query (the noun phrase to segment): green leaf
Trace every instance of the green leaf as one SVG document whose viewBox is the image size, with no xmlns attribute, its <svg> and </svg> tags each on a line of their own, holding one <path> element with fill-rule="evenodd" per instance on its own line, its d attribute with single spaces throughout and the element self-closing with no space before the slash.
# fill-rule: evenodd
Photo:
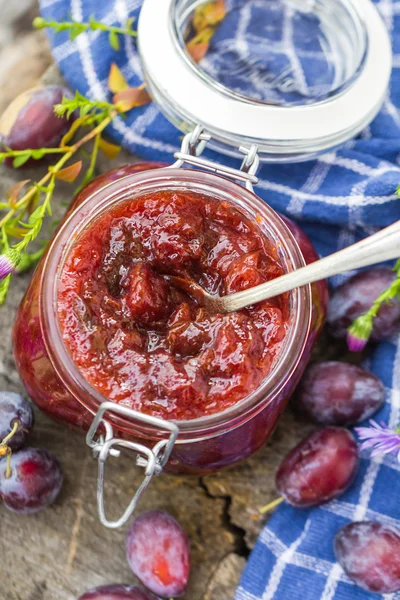
<svg viewBox="0 0 400 600">
<path fill-rule="evenodd" d="M 79 26 L 74 26 L 70 28 L 69 33 L 69 37 L 71 41 L 74 41 L 82 32 Z"/>
<path fill-rule="evenodd" d="M 61 23 L 57 25 L 55 30 L 57 33 L 60 32 L 66 31 L 71 28 L 69 23 Z"/>
<path fill-rule="evenodd" d="M 43 207 L 44 206 L 40 205 L 31 213 L 28 223 L 31 225 L 35 225 L 37 223 L 38 219 L 42 219 L 43 217 Z"/>
<path fill-rule="evenodd" d="M 30 269 L 40 259 L 43 254 L 45 250 L 45 246 L 35 252 L 31 253 L 26 252 L 22 252 L 21 255 L 20 261 L 17 268 L 17 273 L 22 273 Z"/>
<path fill-rule="evenodd" d="M 28 234 L 30 240 L 32 241 L 36 238 L 40 231 L 42 227 L 43 221 L 44 220 L 40 219 L 38 220 L 37 220 L 34 226 Z"/>
<path fill-rule="evenodd" d="M 39 183 L 36 183 L 34 184 L 38 191 L 45 193 L 47 193 L 49 190 L 47 186 L 40 185 Z"/>
<path fill-rule="evenodd" d="M 110 31 L 109 36 L 109 43 L 112 48 L 116 51 L 118 51 L 120 48 L 119 36 L 118 35 L 115 31 Z"/>
<path fill-rule="evenodd" d="M 32 226 L 28 223 L 22 222 L 24 221 L 19 221 L 18 224 L 22 227 L 28 229 L 32 228 L 30 227 Z"/>
<path fill-rule="evenodd" d="M 80 110 L 80 117 L 82 118 L 86 116 L 92 109 L 92 106 L 89 104 L 85 104 L 87 105 L 82 106 Z"/>
<path fill-rule="evenodd" d="M 3 252 L 8 250 L 10 246 L 9 245 L 8 237 L 6 231 L 5 226 L 3 225 L 0 232 L 1 234 L 1 239 L 3 246 L 2 252 L 3 250 Z"/>
<path fill-rule="evenodd" d="M 126 28 L 128 31 L 132 31 L 132 26 L 135 20 L 135 18 L 133 17 L 131 17 L 127 19 L 126 24 Z"/>
<path fill-rule="evenodd" d="M 11 280 L 11 274 L 4 279 L 0 282 L 0 305 L 3 305 L 6 299 L 8 293 Z"/>
<path fill-rule="evenodd" d="M 32 151 L 31 155 L 33 159 L 38 160 L 42 158 L 45 154 L 45 152 L 43 150 L 39 149 Z"/>
<path fill-rule="evenodd" d="M 15 168 L 21 167 L 23 165 L 30 159 L 31 155 L 32 154 L 28 153 L 26 154 L 22 154 L 18 156 L 16 156 L 13 160 L 12 166 Z"/>
</svg>

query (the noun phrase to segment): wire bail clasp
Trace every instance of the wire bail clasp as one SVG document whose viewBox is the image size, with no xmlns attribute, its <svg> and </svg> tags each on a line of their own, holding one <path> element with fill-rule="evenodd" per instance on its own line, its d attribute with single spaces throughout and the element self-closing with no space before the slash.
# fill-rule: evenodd
<svg viewBox="0 0 400 600">
<path fill-rule="evenodd" d="M 249 191 L 253 192 L 253 186 L 259 182 L 256 173 L 259 167 L 260 161 L 258 154 L 258 148 L 255 144 L 249 147 L 239 146 L 238 151 L 245 156 L 239 170 L 201 157 L 201 155 L 208 143 L 212 139 L 210 134 L 206 132 L 202 125 L 197 125 L 193 131 L 185 135 L 182 141 L 181 150 L 174 154 L 176 161 L 170 168 L 179 168 L 186 164 L 201 168 L 243 183 Z"/>
<path fill-rule="evenodd" d="M 94 457 L 98 459 L 97 500 L 99 519 L 105 527 L 112 529 L 118 528 L 125 524 L 134 511 L 140 499 L 154 476 L 159 475 L 170 456 L 179 433 L 179 429 L 177 425 L 169 421 L 141 413 L 108 401 L 101 404 L 94 418 L 86 437 L 86 443 L 92 450 Z M 118 447 L 129 449 L 137 453 L 136 462 L 137 466 L 144 468 L 144 477 L 142 483 L 136 491 L 123 515 L 117 521 L 109 521 L 105 515 L 104 496 L 105 464 L 109 455 L 117 457 L 121 455 Z M 137 421 L 169 433 L 168 438 L 158 441 L 152 449 L 142 444 L 121 439 L 115 438 L 112 425 L 103 419 L 106 412 L 111 412 L 117 415 L 127 417 L 133 421 Z M 100 424 L 105 428 L 105 436 L 101 435 L 95 440 L 95 437 Z"/>
</svg>

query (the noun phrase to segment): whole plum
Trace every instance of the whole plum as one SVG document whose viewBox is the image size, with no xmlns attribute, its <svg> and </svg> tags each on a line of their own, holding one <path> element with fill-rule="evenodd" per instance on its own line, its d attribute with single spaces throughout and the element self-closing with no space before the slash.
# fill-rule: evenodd
<svg viewBox="0 0 400 600">
<path fill-rule="evenodd" d="M 0 461 L 0 497 L 3 501 L 4 506 L 12 512 L 23 514 L 32 514 L 42 510 L 55 501 L 61 489 L 63 481 L 63 474 L 58 461 L 49 451 L 32 448 L 27 448 L 12 454 L 10 463 L 12 475 L 8 477 L 6 461 Z"/>
<path fill-rule="evenodd" d="M 14 150 L 20 150 L 58 147 L 62 138 L 68 130 L 74 118 L 73 114 L 70 118 L 58 117 L 54 112 L 54 106 L 62 101 L 62 97 L 72 97 L 71 93 L 67 88 L 53 85 L 33 88 L 24 92 L 13 101 L 6 110 L 0 120 L 0 147 L 3 151 L 7 149 Z M 5 162 L 8 166 L 17 166 L 12 158 L 7 158 Z M 30 159 L 24 165 L 31 166 L 38 161 L 34 159 Z"/>
<path fill-rule="evenodd" d="M 326 427 L 313 433 L 291 450 L 283 460 L 276 474 L 276 486 L 279 493 L 289 504 L 298 507 L 308 507 L 315 506 L 331 500 L 339 496 L 351 485 L 357 472 L 359 457 L 357 444 L 351 433 L 347 429 L 336 427 Z"/>
<path fill-rule="evenodd" d="M 384 385 L 378 377 L 360 367 L 349 363 L 333 361 L 312 364 L 307 370 L 297 390 L 295 401 L 295 408 L 316 423 L 327 425 L 348 425 L 357 423 L 370 417 L 381 407 L 384 401 L 385 392 Z"/>
<path fill-rule="evenodd" d="M 335 537 L 334 550 L 337 560 L 347 575 L 359 586 L 363 589 L 380 594 L 388 594 L 400 591 L 400 531 L 392 527 L 370 521 L 351 523 L 341 528 Z"/>
<path fill-rule="evenodd" d="M 163 511 L 156 510 L 146 512 L 137 517 L 132 524 L 127 537 L 126 548 L 128 562 L 133 572 L 144 585 L 156 594 L 167 598 L 176 597 L 182 595 L 186 589 L 188 582 L 190 566 L 189 541 L 185 533 L 177 521 L 170 515 Z"/>
</svg>

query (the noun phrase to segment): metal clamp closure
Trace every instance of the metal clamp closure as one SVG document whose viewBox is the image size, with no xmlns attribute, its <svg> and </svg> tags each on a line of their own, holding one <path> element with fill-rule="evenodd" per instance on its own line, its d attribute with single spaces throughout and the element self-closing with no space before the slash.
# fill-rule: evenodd
<svg viewBox="0 0 400 600">
<path fill-rule="evenodd" d="M 116 529 L 125 524 L 132 514 L 154 475 L 159 475 L 170 456 L 179 432 L 178 426 L 171 422 L 135 411 L 111 402 L 104 402 L 100 406 L 94 418 L 86 437 L 86 443 L 92 449 L 93 455 L 98 461 L 97 499 L 99 518 L 102 524 L 107 528 Z M 105 464 L 109 455 L 118 457 L 120 453 L 118 447 L 129 449 L 137 453 L 136 465 L 144 468 L 144 477 L 142 483 L 136 491 L 124 513 L 118 521 L 109 521 L 105 516 L 104 495 Z M 109 422 L 104 420 L 104 416 L 107 411 L 126 417 L 133 421 L 148 425 L 169 433 L 169 438 L 158 441 L 152 449 L 142 444 L 121 439 L 115 438 L 112 426 Z M 95 437 L 100 424 L 105 428 L 105 437 L 101 434 L 96 440 Z"/>
<path fill-rule="evenodd" d="M 248 148 L 242 146 L 238 148 L 239 152 L 245 155 L 240 169 L 235 169 L 204 158 L 200 156 L 211 139 L 211 135 L 207 133 L 201 125 L 198 125 L 192 132 L 185 135 L 182 142 L 181 150 L 173 155 L 178 160 L 170 167 L 175 168 L 181 168 L 185 163 L 197 167 L 201 168 L 244 183 L 246 187 L 249 191 L 253 192 L 253 184 L 258 184 L 258 179 L 255 175 L 258 169 L 260 161 L 257 151 L 258 149 L 255 144 Z"/>
</svg>

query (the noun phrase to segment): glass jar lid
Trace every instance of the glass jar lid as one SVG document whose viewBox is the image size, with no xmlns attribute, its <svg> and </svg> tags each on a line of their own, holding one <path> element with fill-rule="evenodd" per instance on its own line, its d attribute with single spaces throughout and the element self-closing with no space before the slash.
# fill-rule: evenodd
<svg viewBox="0 0 400 600">
<path fill-rule="evenodd" d="M 196 17 L 210 2 L 201 0 L 144 0 L 139 22 L 139 47 L 145 76 L 149 89 L 162 112 L 185 134 L 200 124 L 213 136 L 211 146 L 228 154 L 236 154 L 239 146 L 257 145 L 260 157 L 265 161 L 290 161 L 306 159 L 343 143 L 357 134 L 373 119 L 383 103 L 391 73 L 391 47 L 388 32 L 371 0 L 225 0 L 226 14 L 217 26 L 213 25 L 208 51 L 197 63 L 187 49 L 188 40 L 205 40 L 196 28 Z"/>
</svg>

